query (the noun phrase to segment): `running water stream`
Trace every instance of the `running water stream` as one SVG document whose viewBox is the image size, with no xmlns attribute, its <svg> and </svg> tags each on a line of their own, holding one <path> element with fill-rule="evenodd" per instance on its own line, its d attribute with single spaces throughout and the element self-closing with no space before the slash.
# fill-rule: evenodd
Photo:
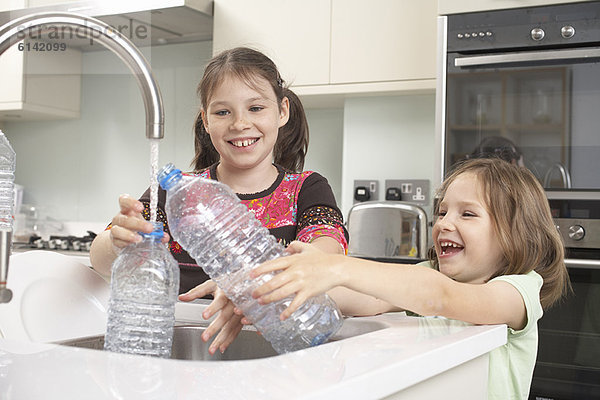
<svg viewBox="0 0 600 400">
<path fill-rule="evenodd" d="M 158 187 L 159 185 L 157 180 L 159 148 L 159 139 L 149 139 L 150 143 L 150 200 L 150 222 L 156 222 L 157 216 L 158 192 Z"/>
</svg>

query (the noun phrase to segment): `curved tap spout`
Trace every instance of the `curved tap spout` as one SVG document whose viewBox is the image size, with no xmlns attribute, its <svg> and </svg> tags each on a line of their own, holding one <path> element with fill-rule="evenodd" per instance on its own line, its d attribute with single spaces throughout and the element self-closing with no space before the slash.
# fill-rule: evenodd
<svg viewBox="0 0 600 400">
<path fill-rule="evenodd" d="M 97 19 L 75 13 L 61 12 L 43 12 L 27 15 L 13 20 L 0 28 L 0 55 L 4 53 L 9 47 L 34 33 L 38 35 L 63 26 L 75 29 L 78 36 L 82 34 L 100 43 L 113 52 L 127 65 L 133 74 L 142 92 L 146 115 L 146 136 L 150 139 L 162 139 L 164 135 L 164 114 L 161 94 L 157 83 L 153 76 L 149 65 L 146 59 L 132 42 L 109 25 Z"/>
<path fill-rule="evenodd" d="M 86 37 L 97 41 L 116 54 L 129 68 L 133 74 L 142 92 L 146 116 L 146 138 L 151 139 L 162 139 L 164 135 L 164 114 L 161 93 L 147 61 L 135 45 L 116 30 L 107 24 L 94 18 L 74 13 L 60 12 L 44 12 L 24 16 L 11 21 L 0 28 L 0 56 L 9 48 L 16 43 L 32 35 L 35 28 L 35 34 L 43 34 L 59 27 L 69 27 L 75 29 L 78 36 L 82 34 Z M 11 232 L 0 232 L 0 303 L 9 302 L 12 297 L 12 293 L 6 286 L 8 271 L 8 266 Z"/>
</svg>

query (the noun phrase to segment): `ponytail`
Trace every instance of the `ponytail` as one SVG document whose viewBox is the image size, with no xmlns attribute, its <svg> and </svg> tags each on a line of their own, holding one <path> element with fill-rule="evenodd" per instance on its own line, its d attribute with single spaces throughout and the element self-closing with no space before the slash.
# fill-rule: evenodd
<svg viewBox="0 0 600 400">
<path fill-rule="evenodd" d="M 190 165 L 193 167 L 194 172 L 200 172 L 219 161 L 220 157 L 212 142 L 209 133 L 205 130 L 200 111 L 198 113 L 194 125 L 194 141 L 195 155 Z"/>
<path fill-rule="evenodd" d="M 288 88 L 283 88 L 283 95 L 289 99 L 289 119 L 287 123 L 279 129 L 278 138 L 274 148 L 274 163 L 289 171 L 297 173 L 302 171 L 304 167 L 304 163 L 309 141 L 309 131 L 308 124 L 303 106 L 299 98 Z"/>
</svg>

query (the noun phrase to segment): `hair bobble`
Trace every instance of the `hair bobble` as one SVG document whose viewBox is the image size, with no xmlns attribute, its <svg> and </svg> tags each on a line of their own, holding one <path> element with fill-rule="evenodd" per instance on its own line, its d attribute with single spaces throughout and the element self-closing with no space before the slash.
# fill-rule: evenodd
<svg viewBox="0 0 600 400">
<path fill-rule="evenodd" d="M 277 79 L 277 83 L 280 88 L 283 88 L 283 79 L 282 81 L 281 77 L 278 76 Z"/>
</svg>

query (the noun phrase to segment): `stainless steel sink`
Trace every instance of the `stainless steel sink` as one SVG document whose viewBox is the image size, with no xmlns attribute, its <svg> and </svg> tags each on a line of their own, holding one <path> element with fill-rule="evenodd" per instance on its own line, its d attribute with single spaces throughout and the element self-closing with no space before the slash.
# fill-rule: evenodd
<svg viewBox="0 0 600 400">
<path fill-rule="evenodd" d="M 227 349 L 222 355 L 218 350 L 213 356 L 208 351 L 210 341 L 207 343 L 200 338 L 206 327 L 204 326 L 192 325 L 174 326 L 172 354 L 172 359 L 189 360 L 216 361 L 227 360 L 240 360 L 264 358 L 278 355 L 267 341 L 254 330 L 242 330 L 236 339 Z M 58 342 L 55 344 L 84 348 L 102 350 L 104 346 L 104 335 L 94 336 L 74 339 Z"/>
<path fill-rule="evenodd" d="M 264 358 L 278 355 L 267 341 L 253 329 L 244 329 L 222 355 L 219 351 L 212 356 L 208 351 L 210 343 L 206 343 L 200 338 L 207 326 L 199 325 L 180 325 L 174 327 L 172 354 L 172 359 L 189 360 L 216 361 L 241 360 Z M 336 341 L 386 328 L 389 327 L 387 323 L 367 318 L 350 318 L 345 320 L 340 330 L 328 340 Z M 55 343 L 62 345 L 102 350 L 104 345 L 104 336 L 100 335 L 63 341 Z"/>
</svg>

